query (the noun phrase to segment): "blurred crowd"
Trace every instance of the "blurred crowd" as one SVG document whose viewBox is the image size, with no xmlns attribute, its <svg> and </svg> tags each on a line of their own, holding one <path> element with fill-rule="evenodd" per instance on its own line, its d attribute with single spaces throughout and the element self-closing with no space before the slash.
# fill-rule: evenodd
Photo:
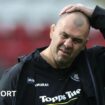
<svg viewBox="0 0 105 105">
<path fill-rule="evenodd" d="M 35 48 L 42 46 L 48 45 L 48 44 L 50 40 L 48 34 L 49 36 L 48 32 L 49 34 L 49 27 L 48 25 L 44 25 L 46 26 L 42 29 L 37 30 L 35 29 L 30 32 L 27 31 L 24 26 L 20 25 L 17 26 L 13 29 L 0 31 L 0 50 L 1 48 L 0 53 L 0 65 L 3 66 L 9 66 L 15 63 L 16 63 L 17 60 L 16 60 L 18 56 L 22 56 L 24 54 L 28 54 L 30 52 L 34 51 Z"/>
</svg>

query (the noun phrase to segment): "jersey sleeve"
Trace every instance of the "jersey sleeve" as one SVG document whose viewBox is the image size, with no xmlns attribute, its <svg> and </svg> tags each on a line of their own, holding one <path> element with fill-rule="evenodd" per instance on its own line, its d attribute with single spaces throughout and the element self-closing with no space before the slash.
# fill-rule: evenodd
<svg viewBox="0 0 105 105">
<path fill-rule="evenodd" d="M 91 26 L 96 29 L 98 29 L 103 33 L 104 39 L 105 37 L 105 9 L 102 8 L 98 6 L 96 6 L 91 18 L 90 19 Z"/>
<path fill-rule="evenodd" d="M 99 29 L 103 35 L 104 39 L 105 37 L 105 9 L 102 8 L 98 6 L 97 5 L 94 11 L 90 20 L 91 26 L 96 29 Z M 101 68 L 99 69 L 103 69 L 102 73 L 103 77 L 102 75 L 104 82 L 104 87 L 105 85 L 105 47 L 104 46 L 102 47 L 96 47 L 95 49 L 95 53 L 97 58 L 98 66 L 99 64 Z"/>
</svg>

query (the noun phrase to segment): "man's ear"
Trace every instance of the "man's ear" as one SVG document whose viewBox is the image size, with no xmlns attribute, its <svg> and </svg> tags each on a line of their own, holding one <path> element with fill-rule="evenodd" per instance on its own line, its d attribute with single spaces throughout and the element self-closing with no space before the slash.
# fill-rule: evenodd
<svg viewBox="0 0 105 105">
<path fill-rule="evenodd" d="M 55 30 L 55 24 L 52 24 L 50 27 L 50 39 L 52 39 L 53 34 Z"/>
</svg>

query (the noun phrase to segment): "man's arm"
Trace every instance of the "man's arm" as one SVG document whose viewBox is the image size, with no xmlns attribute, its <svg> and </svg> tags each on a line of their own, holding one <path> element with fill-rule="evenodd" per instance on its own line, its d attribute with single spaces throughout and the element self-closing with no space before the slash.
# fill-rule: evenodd
<svg viewBox="0 0 105 105">
<path fill-rule="evenodd" d="M 95 8 L 93 13 L 90 19 L 91 26 L 97 29 L 101 29 L 99 30 L 103 33 L 104 39 L 105 37 L 105 9 L 102 8 L 98 6 L 95 7 L 97 8 Z"/>
</svg>

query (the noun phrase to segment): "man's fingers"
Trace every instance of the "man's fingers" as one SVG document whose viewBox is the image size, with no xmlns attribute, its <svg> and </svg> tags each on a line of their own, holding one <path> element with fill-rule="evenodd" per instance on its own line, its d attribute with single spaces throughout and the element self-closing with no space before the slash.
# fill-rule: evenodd
<svg viewBox="0 0 105 105">
<path fill-rule="evenodd" d="M 92 9 L 88 7 L 84 6 L 86 5 L 80 4 L 71 4 L 73 5 L 69 5 L 63 8 L 59 14 L 60 15 L 67 13 L 74 12 L 74 11 L 78 11 L 82 12 L 86 15 L 90 17 L 92 14 L 94 10 L 95 9 Z"/>
<path fill-rule="evenodd" d="M 63 13 L 67 13 L 65 12 L 73 7 L 73 5 L 69 5 L 65 7 L 64 7 L 59 14 L 60 15 L 65 14 Z"/>
<path fill-rule="evenodd" d="M 65 12 L 68 13 L 75 11 L 79 11 L 78 10 L 76 7 L 72 7 L 72 8 L 66 10 Z"/>
<path fill-rule="evenodd" d="M 75 6 L 71 6 L 72 7 L 64 9 L 60 12 L 60 16 L 61 15 L 65 13 L 68 13 L 76 11 L 77 11 L 81 10 Z"/>
<path fill-rule="evenodd" d="M 82 4 L 71 4 L 73 5 L 69 5 L 63 8 L 59 14 L 60 15 L 64 14 L 65 13 L 76 11 L 80 11 L 83 6 Z"/>
</svg>

